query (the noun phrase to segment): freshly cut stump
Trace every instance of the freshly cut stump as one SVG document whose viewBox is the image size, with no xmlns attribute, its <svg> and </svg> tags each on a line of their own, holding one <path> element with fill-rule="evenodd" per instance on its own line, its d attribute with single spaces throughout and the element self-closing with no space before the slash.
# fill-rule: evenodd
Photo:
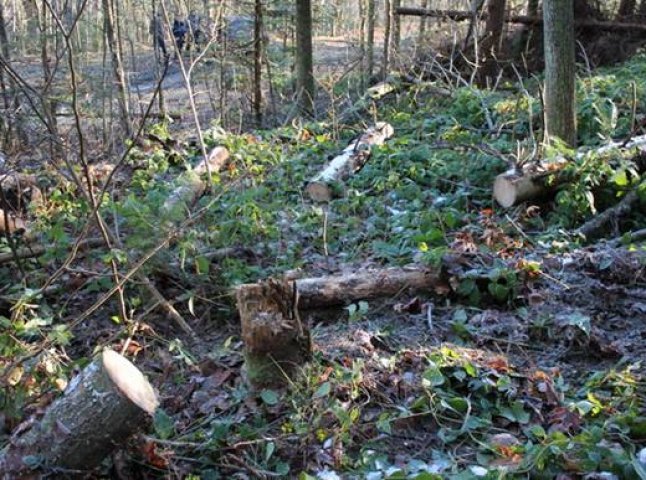
<svg viewBox="0 0 646 480">
<path fill-rule="evenodd" d="M 236 292 L 238 310 L 240 315 L 242 335 L 245 346 L 245 371 L 248 383 L 256 389 L 285 385 L 311 357 L 311 339 L 308 327 L 301 322 L 296 305 L 297 301 L 293 283 L 272 279 L 257 284 L 241 285 Z"/>
<path fill-rule="evenodd" d="M 497 176 L 494 182 L 493 191 L 494 198 L 502 207 L 507 208 L 517 205 L 525 201 L 538 197 L 546 191 L 543 183 L 537 181 L 532 176 L 519 175 L 515 173 L 506 173 Z"/>
<path fill-rule="evenodd" d="M 5 480 L 23 478 L 36 466 L 48 473 L 60 473 L 91 470 L 98 466 L 105 457 L 118 447 L 124 444 L 125 440 L 142 427 L 153 414 L 158 405 L 157 397 L 152 387 L 138 368 L 125 358 L 112 350 L 105 350 L 70 383 L 63 395 L 48 407 L 42 419 L 26 432 L 19 432 L 12 440 L 0 458 L 0 468 Z"/>
</svg>

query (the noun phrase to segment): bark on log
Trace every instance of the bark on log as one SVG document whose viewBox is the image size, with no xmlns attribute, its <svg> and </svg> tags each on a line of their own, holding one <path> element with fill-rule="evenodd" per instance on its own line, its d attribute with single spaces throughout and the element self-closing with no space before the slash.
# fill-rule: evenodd
<svg viewBox="0 0 646 480">
<path fill-rule="evenodd" d="M 504 208 L 515 206 L 525 201 L 535 199 L 548 194 L 560 184 L 569 180 L 559 175 L 559 171 L 568 164 L 562 159 L 551 163 L 531 164 L 524 167 L 521 171 L 511 170 L 497 176 L 493 186 L 493 195 L 496 201 Z M 630 142 L 613 142 L 593 151 L 598 155 L 603 155 L 615 150 L 627 150 L 636 149 L 641 152 L 646 152 L 646 135 L 633 138 Z M 589 151 L 581 151 L 576 154 L 579 159 Z M 552 177 L 551 182 L 547 182 L 548 177 Z"/>
<path fill-rule="evenodd" d="M 646 24 L 610 21 L 600 21 L 588 19 L 580 19 L 573 22 L 576 28 L 591 30 L 614 31 L 622 32 L 629 31 L 646 33 Z M 406 7 L 401 7 L 397 9 L 397 14 L 408 16 L 425 16 L 435 18 L 447 18 L 456 21 L 464 21 L 471 20 L 473 16 L 472 12 L 456 10 L 425 10 L 420 8 Z M 505 23 L 514 23 L 528 25 L 542 25 L 543 21 L 540 17 L 517 15 L 505 15 Z M 487 20 L 487 14 L 480 15 L 481 20 Z"/>
<path fill-rule="evenodd" d="M 0 234 L 4 235 L 8 234 L 11 235 L 15 233 L 23 232 L 26 234 L 28 230 L 27 224 L 20 218 L 4 210 L 0 209 Z"/>
<path fill-rule="evenodd" d="M 619 203 L 597 215 L 581 226 L 576 232 L 582 235 L 588 240 L 593 239 L 601 234 L 601 233 L 611 221 L 615 221 L 630 214 L 633 209 L 634 205 L 640 201 L 639 191 L 641 187 L 638 186 L 626 194 Z M 641 184 L 646 185 L 646 181 Z"/>
<path fill-rule="evenodd" d="M 202 180 L 201 176 L 207 173 L 217 173 L 223 168 L 229 158 L 229 153 L 227 149 L 223 147 L 216 147 L 197 165 L 189 172 L 181 176 L 178 180 L 178 185 L 172 192 L 163 204 L 162 209 L 163 214 L 171 219 L 178 218 L 184 218 L 187 212 L 204 193 L 208 185 L 206 181 Z"/>
<path fill-rule="evenodd" d="M 311 357 L 311 344 L 308 326 L 300 320 L 299 310 L 342 305 L 361 299 L 392 296 L 406 289 L 421 291 L 430 291 L 443 285 L 440 272 L 415 267 L 374 270 L 351 274 L 296 280 L 292 282 L 272 280 L 255 284 L 245 284 L 236 288 L 237 304 L 241 322 L 242 336 L 245 346 L 245 362 L 248 381 L 256 388 L 283 384 Z"/>
<path fill-rule="evenodd" d="M 141 427 L 157 408 L 158 402 L 155 392 L 143 375 L 132 363 L 112 350 L 106 350 L 81 372 L 68 386 L 64 395 L 49 406 L 42 419 L 26 432 L 20 432 L 12 439 L 0 458 L 0 472 L 4 473 L 4 479 L 18 479 L 35 473 L 31 467 L 38 466 L 39 470 L 55 476 L 73 472 L 92 470 L 108 455 Z"/>
<path fill-rule="evenodd" d="M 350 143 L 339 156 L 335 157 L 327 166 L 308 183 L 306 191 L 311 199 L 318 202 L 329 201 L 335 196 L 335 186 L 345 181 L 363 166 L 369 160 L 372 145 L 381 145 L 394 134 L 394 129 L 390 124 L 383 122 L 378 122 L 374 127 L 370 128 L 359 137 Z"/>
</svg>

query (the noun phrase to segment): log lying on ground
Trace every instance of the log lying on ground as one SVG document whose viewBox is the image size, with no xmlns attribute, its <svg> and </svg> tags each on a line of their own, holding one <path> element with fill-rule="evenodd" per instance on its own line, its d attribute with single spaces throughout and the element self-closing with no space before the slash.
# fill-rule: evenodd
<svg viewBox="0 0 646 480">
<path fill-rule="evenodd" d="M 285 383 L 311 357 L 311 344 L 308 326 L 301 321 L 299 311 L 345 304 L 362 299 L 393 296 L 404 290 L 431 291 L 442 284 L 440 273 L 420 268 L 390 268 L 336 276 L 302 279 L 291 282 L 271 280 L 257 284 L 248 284 L 237 287 L 236 292 L 237 304 L 241 322 L 243 340 L 245 344 L 245 364 L 248 381 L 256 388 Z"/>
<path fill-rule="evenodd" d="M 19 232 L 27 233 L 28 228 L 27 223 L 20 218 L 15 215 L 4 210 L 0 209 L 0 234 L 4 235 L 7 234 L 12 235 L 15 233 L 21 233 Z"/>
<path fill-rule="evenodd" d="M 493 196 L 502 207 L 507 208 L 517 205 L 525 201 L 532 200 L 547 195 L 567 179 L 558 174 L 568 163 L 564 158 L 558 158 L 551 162 L 544 162 L 540 164 L 527 164 L 521 170 L 512 169 L 496 177 L 493 187 Z M 646 134 L 624 143 L 614 142 L 594 150 L 595 155 L 603 155 L 613 150 L 624 150 L 637 149 L 641 152 L 646 152 Z M 577 152 L 577 159 L 588 153 L 588 151 Z"/>
<path fill-rule="evenodd" d="M 591 240 L 600 235 L 609 223 L 622 218 L 630 214 L 634 206 L 640 201 L 639 190 L 643 187 L 637 186 L 625 195 L 619 203 L 597 215 L 581 226 L 576 232 L 584 236 L 587 240 Z M 641 184 L 646 187 L 646 181 Z"/>
<path fill-rule="evenodd" d="M 381 145 L 394 134 L 394 129 L 390 124 L 383 122 L 378 122 L 375 126 L 368 129 L 363 134 L 353 141 L 343 150 L 342 154 L 336 157 L 318 174 L 307 184 L 306 191 L 310 198 L 315 201 L 329 201 L 334 197 L 336 186 L 346 180 L 362 167 L 370 157 L 371 147 Z"/>
<path fill-rule="evenodd" d="M 646 24 L 609 21 L 603 21 L 588 19 L 579 19 L 574 22 L 576 28 L 584 29 L 608 31 L 631 31 L 635 32 L 646 33 Z M 456 10 L 432 10 L 410 7 L 399 7 L 396 11 L 397 15 L 410 16 L 423 16 L 435 18 L 450 19 L 454 21 L 465 21 L 473 19 L 473 12 Z M 512 23 L 528 25 L 542 25 L 543 21 L 542 17 L 538 17 L 518 15 L 508 15 L 504 18 L 506 23 Z M 476 15 L 479 20 L 486 20 L 488 16 L 486 13 Z"/>
<path fill-rule="evenodd" d="M 36 245 L 29 247 L 21 248 L 16 251 L 15 254 L 11 252 L 0 254 L 0 265 L 14 260 L 17 258 L 22 259 L 38 257 L 44 254 L 53 248 L 53 246 L 46 247 L 42 245 Z M 105 245 L 105 241 L 100 238 L 89 238 L 79 242 L 78 246 L 78 250 L 82 251 L 103 246 Z"/>
<path fill-rule="evenodd" d="M 125 358 L 111 350 L 105 350 L 68 385 L 64 395 L 49 406 L 42 418 L 26 431 L 17 433 L 0 457 L 0 471 L 5 474 L 4 479 L 24 478 L 27 473 L 35 474 L 31 469 L 36 466 L 56 478 L 70 472 L 91 470 L 135 432 L 140 429 L 153 414 L 159 403 L 154 390 L 139 370 Z"/>
<path fill-rule="evenodd" d="M 198 165 L 178 179 L 178 186 L 171 193 L 162 206 L 162 212 L 167 216 L 173 218 L 177 217 L 181 218 L 185 217 L 186 213 L 206 190 L 208 183 L 200 177 L 207 173 L 217 173 L 223 168 L 229 158 L 229 151 L 224 147 L 215 147 Z"/>
</svg>

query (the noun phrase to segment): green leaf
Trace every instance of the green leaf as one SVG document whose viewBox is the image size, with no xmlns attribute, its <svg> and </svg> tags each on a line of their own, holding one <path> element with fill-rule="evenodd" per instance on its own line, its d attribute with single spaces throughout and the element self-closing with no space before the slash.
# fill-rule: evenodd
<svg viewBox="0 0 646 480">
<path fill-rule="evenodd" d="M 156 434 L 160 439 L 165 440 L 173 436 L 175 432 L 173 419 L 161 408 L 157 408 L 154 414 L 153 425 Z"/>
<path fill-rule="evenodd" d="M 199 256 L 195 258 L 195 266 L 197 274 L 200 275 L 207 274 L 209 271 L 210 263 L 208 259 L 202 256 Z"/>
<path fill-rule="evenodd" d="M 329 394 L 331 390 L 331 386 L 330 382 L 326 382 L 322 384 L 321 384 L 314 394 L 313 393 L 313 398 L 315 399 L 325 397 Z"/>
<path fill-rule="evenodd" d="M 567 325 L 569 325 L 577 327 L 589 336 L 591 329 L 591 320 L 589 316 L 577 311 L 573 313 L 568 315 L 566 318 Z"/>
<path fill-rule="evenodd" d="M 274 391 L 272 390 L 266 389 L 261 392 L 260 396 L 264 403 L 271 406 L 278 404 L 279 398 L 278 394 Z"/>
<path fill-rule="evenodd" d="M 445 381 L 445 378 L 438 367 L 433 366 L 427 369 L 426 370 L 423 375 L 423 379 L 427 382 L 429 386 L 433 387 L 442 385 Z"/>
<path fill-rule="evenodd" d="M 272 456 L 274 452 L 276 447 L 274 442 L 269 442 L 266 444 L 265 451 L 265 462 L 268 462 Z"/>
</svg>

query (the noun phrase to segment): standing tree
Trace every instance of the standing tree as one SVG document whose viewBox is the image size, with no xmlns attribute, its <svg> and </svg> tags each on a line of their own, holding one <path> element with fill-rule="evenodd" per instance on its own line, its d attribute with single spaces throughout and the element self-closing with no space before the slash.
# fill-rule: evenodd
<svg viewBox="0 0 646 480">
<path fill-rule="evenodd" d="M 506 0 L 489 0 L 487 6 L 487 11 L 486 36 L 482 43 L 482 54 L 483 66 L 480 77 L 480 84 L 486 86 L 488 81 L 494 79 L 498 74 L 498 58 L 500 53 L 502 37 L 502 33 L 504 25 L 504 19 Z"/>
<path fill-rule="evenodd" d="M 263 17 L 263 9 L 262 0 L 255 0 L 254 42 L 254 86 L 253 105 L 255 120 L 258 127 L 262 126 L 262 67 L 263 43 L 262 39 Z"/>
<path fill-rule="evenodd" d="M 389 49 L 390 45 L 391 25 L 392 12 L 391 14 L 392 7 L 391 0 L 384 0 L 384 33 L 383 50 L 383 54 L 382 77 L 385 78 L 388 74 L 390 66 L 390 54 Z"/>
<path fill-rule="evenodd" d="M 545 139 L 548 143 L 553 138 L 557 137 L 569 145 L 574 147 L 576 140 L 575 96 L 575 50 L 574 27 L 574 11 L 573 0 L 544 0 L 543 5 L 544 29 L 545 75 L 544 109 Z"/>
<path fill-rule="evenodd" d="M 312 23 L 312 19 L 311 0 L 296 0 L 296 38 L 297 48 L 296 61 L 298 100 L 301 112 L 312 115 L 314 111 L 315 85 L 313 71 Z"/>
<path fill-rule="evenodd" d="M 527 15 L 531 17 L 535 17 L 538 15 L 539 5 L 539 0 L 528 0 L 527 9 Z"/>
<path fill-rule="evenodd" d="M 375 0 L 366 0 L 367 2 L 366 8 L 367 20 L 367 32 L 366 47 L 367 65 L 366 72 L 369 82 L 374 72 L 374 49 L 375 27 Z"/>
<path fill-rule="evenodd" d="M 630 17 L 634 14 L 636 5 L 636 0 L 621 0 L 618 8 L 617 15 L 617 19 L 620 20 Z"/>
</svg>

